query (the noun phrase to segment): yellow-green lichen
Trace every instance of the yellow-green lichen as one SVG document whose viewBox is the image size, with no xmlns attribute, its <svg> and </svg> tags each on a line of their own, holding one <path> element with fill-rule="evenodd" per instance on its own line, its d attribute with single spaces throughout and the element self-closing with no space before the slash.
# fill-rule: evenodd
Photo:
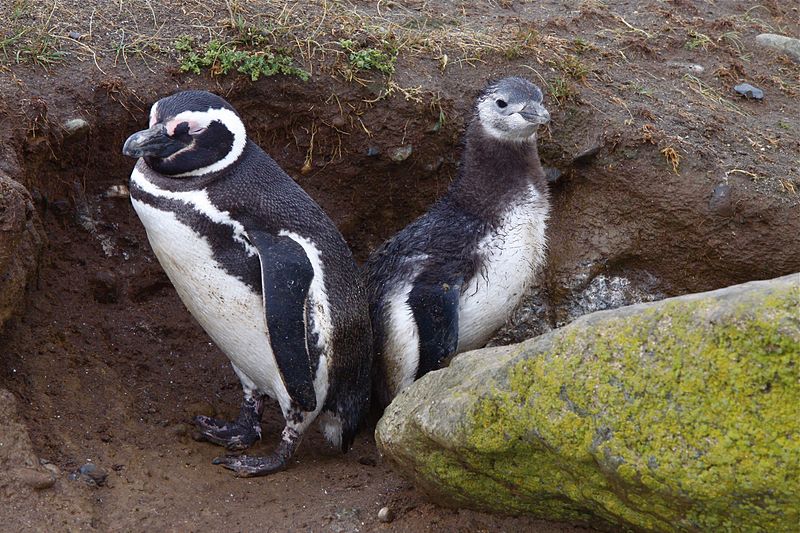
<svg viewBox="0 0 800 533">
<path fill-rule="evenodd" d="M 796 288 L 731 304 L 711 298 L 678 300 L 625 316 L 594 321 L 590 327 L 570 327 L 554 335 L 544 351 L 523 347 L 507 375 L 490 386 L 491 393 L 473 402 L 467 422 L 464 450 L 428 454 L 420 469 L 421 477 L 445 484 L 450 492 L 485 503 L 482 507 L 529 513 L 550 518 L 585 521 L 588 516 L 640 530 L 677 531 L 797 531 L 800 527 L 800 290 Z"/>
</svg>

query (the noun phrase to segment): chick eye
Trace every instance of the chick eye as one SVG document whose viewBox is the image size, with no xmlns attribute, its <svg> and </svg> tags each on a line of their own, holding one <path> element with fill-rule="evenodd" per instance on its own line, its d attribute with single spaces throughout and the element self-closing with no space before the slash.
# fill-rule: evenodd
<svg viewBox="0 0 800 533">
<path fill-rule="evenodd" d="M 500 108 L 506 108 L 508 104 L 507 103 L 507 102 L 501 99 L 497 99 L 499 100 L 496 100 L 496 105 Z"/>
</svg>

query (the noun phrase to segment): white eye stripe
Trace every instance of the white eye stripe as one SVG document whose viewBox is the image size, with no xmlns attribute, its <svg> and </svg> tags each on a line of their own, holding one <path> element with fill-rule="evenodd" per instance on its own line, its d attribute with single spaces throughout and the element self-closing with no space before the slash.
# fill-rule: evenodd
<svg viewBox="0 0 800 533">
<path fill-rule="evenodd" d="M 155 102 L 151 108 L 151 109 L 149 117 L 149 127 L 153 127 L 155 124 L 157 120 L 157 110 L 158 102 Z"/>
<path fill-rule="evenodd" d="M 198 132 L 203 128 L 207 128 L 213 121 L 218 121 L 228 129 L 234 137 L 231 149 L 224 158 L 210 165 L 174 176 L 179 177 L 198 176 L 212 172 L 219 171 L 227 167 L 237 160 L 244 150 L 247 140 L 246 131 L 244 125 L 235 112 L 225 108 L 218 108 L 205 111 L 185 111 L 172 118 L 179 123 L 187 121 L 190 125 L 190 129 L 196 127 Z"/>
</svg>

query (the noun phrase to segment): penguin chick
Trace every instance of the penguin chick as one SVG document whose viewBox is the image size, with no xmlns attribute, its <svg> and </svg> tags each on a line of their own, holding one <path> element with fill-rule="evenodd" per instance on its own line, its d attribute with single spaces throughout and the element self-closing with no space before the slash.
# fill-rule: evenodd
<svg viewBox="0 0 800 533">
<path fill-rule="evenodd" d="M 132 134 L 124 144 L 123 154 L 139 159 L 130 178 L 131 201 L 147 232 L 152 249 L 186 307 L 220 349 L 228 356 L 245 392 L 238 420 L 226 421 L 201 416 L 194 420 L 203 439 L 239 452 L 260 439 L 264 395 L 276 399 L 286 421 L 278 447 L 269 457 L 225 456 L 213 460 L 241 476 L 265 475 L 285 468 L 309 425 L 319 417 L 328 440 L 347 452 L 369 403 L 371 352 L 371 337 L 366 293 L 350 251 L 339 231 L 322 210 L 264 151 L 247 138 L 245 126 L 234 108 L 222 98 L 208 92 L 184 91 L 160 100 L 151 107 L 149 129 Z"/>
<path fill-rule="evenodd" d="M 549 210 L 548 189 L 537 151 L 537 127 L 549 121 L 549 114 L 542 104 L 543 94 L 537 86 L 522 78 L 510 77 L 489 85 L 477 99 L 473 116 L 465 135 L 465 145 L 457 178 L 444 196 L 422 216 L 394 236 L 371 254 L 366 265 L 375 353 L 375 393 L 383 408 L 403 389 L 454 354 L 483 346 L 516 308 L 545 261 L 545 231 Z"/>
</svg>

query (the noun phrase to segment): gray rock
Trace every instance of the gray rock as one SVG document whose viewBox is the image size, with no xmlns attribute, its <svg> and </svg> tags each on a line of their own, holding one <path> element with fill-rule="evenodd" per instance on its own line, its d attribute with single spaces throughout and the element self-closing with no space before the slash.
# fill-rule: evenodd
<svg viewBox="0 0 800 533">
<path fill-rule="evenodd" d="M 756 42 L 760 45 L 778 50 L 784 52 L 792 58 L 796 62 L 800 62 L 800 39 L 790 37 L 776 34 L 761 34 L 756 37 Z"/>
<path fill-rule="evenodd" d="M 378 515 L 378 520 L 383 523 L 391 523 L 394 519 L 394 514 L 392 510 L 388 507 L 384 506 L 379 510 Z"/>
<path fill-rule="evenodd" d="M 36 274 L 44 245 L 45 237 L 38 214 L 35 209 L 30 194 L 22 185 L 0 173 L 0 328 L 13 315 L 19 311 L 24 299 L 25 290 Z"/>
<path fill-rule="evenodd" d="M 82 118 L 75 118 L 66 121 L 62 124 L 62 128 L 64 131 L 65 137 L 77 138 L 85 136 L 89 132 L 90 126 L 86 120 Z"/>
<path fill-rule="evenodd" d="M 758 100 L 762 100 L 764 97 L 764 93 L 761 89 L 751 85 L 747 83 L 742 83 L 734 87 L 735 92 L 740 95 L 750 99 Z"/>
<path fill-rule="evenodd" d="M 390 157 L 392 161 L 399 162 L 405 161 L 413 152 L 413 147 L 410 143 L 399 147 L 393 150 Z"/>
<path fill-rule="evenodd" d="M 389 407 L 376 428 L 376 442 L 385 458 L 439 504 L 508 514 L 524 513 L 544 518 L 587 524 L 607 530 L 668 531 L 718 531 L 726 529 L 785 532 L 795 531 L 800 509 L 800 438 L 798 369 L 800 365 L 800 273 L 780 278 L 586 315 L 568 326 L 519 345 L 479 350 L 457 356 L 449 368 L 429 373 L 401 393 Z"/>
<path fill-rule="evenodd" d="M 732 192 L 731 186 L 725 183 L 719 183 L 714 189 L 709 200 L 709 209 L 719 215 L 724 216 L 729 216 L 733 213 Z"/>
<path fill-rule="evenodd" d="M 41 490 L 49 488 L 55 484 L 56 478 L 51 472 L 30 468 L 16 468 L 12 470 L 12 475 L 19 483 L 36 490 Z"/>
</svg>

